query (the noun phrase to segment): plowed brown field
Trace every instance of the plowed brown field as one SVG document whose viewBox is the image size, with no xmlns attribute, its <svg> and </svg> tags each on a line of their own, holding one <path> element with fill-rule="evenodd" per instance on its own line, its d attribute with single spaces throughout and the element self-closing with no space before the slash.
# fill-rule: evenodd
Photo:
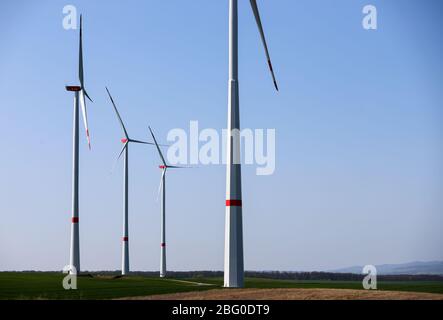
<svg viewBox="0 0 443 320">
<path fill-rule="evenodd" d="M 340 289 L 309 289 L 291 288 L 289 289 L 217 289 L 204 291 L 157 295 L 123 298 L 133 300 L 443 300 L 443 294 L 422 293 L 416 292 L 385 291 Z"/>
</svg>

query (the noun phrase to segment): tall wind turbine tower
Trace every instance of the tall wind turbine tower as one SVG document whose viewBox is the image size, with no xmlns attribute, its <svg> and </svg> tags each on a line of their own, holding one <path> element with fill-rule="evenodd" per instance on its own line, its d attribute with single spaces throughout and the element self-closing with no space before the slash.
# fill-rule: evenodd
<svg viewBox="0 0 443 320">
<path fill-rule="evenodd" d="M 240 128 L 239 103 L 238 64 L 238 0 L 229 0 L 229 81 L 228 85 L 229 89 L 228 94 L 227 156 L 226 187 L 225 237 L 224 276 L 224 287 L 243 287 L 244 283 L 243 235 L 242 230 L 242 203 L 241 180 L 240 147 L 240 136 L 238 132 Z M 279 91 L 272 66 L 256 0 L 250 0 L 251 7 L 259 30 L 260 35 L 265 51 L 266 56 L 276 90 Z"/>
<path fill-rule="evenodd" d="M 128 196 L 128 168 L 129 154 L 128 150 L 129 146 L 129 143 L 144 144 L 148 144 L 152 145 L 153 143 L 146 142 L 138 140 L 131 139 L 128 134 L 121 117 L 116 106 L 112 97 L 107 87 L 106 89 L 114 109 L 123 131 L 125 137 L 121 139 L 123 146 L 121 151 L 117 159 L 118 160 L 124 152 L 124 183 L 123 200 L 124 204 L 123 211 L 122 253 L 122 265 L 121 274 L 126 276 L 129 272 L 129 236 L 128 213 L 129 209 Z"/>
<path fill-rule="evenodd" d="M 74 267 L 76 272 L 80 274 L 80 259 L 79 236 L 79 102 L 81 106 L 83 118 L 89 149 L 91 149 L 88 126 L 85 96 L 92 102 L 84 87 L 83 61 L 82 42 L 82 16 L 80 16 L 79 50 L 79 76 L 80 86 L 66 86 L 66 90 L 74 93 L 74 106 L 73 129 L 73 159 L 72 182 L 72 207 L 71 234 L 70 257 L 70 266 Z M 71 269 L 71 274 L 75 271 Z"/>
<path fill-rule="evenodd" d="M 159 188 L 159 193 L 161 192 L 162 196 L 161 209 L 161 242 L 160 246 L 161 250 L 160 261 L 160 277 L 165 277 L 167 272 L 166 263 L 166 211 L 165 207 L 166 201 L 166 189 L 165 185 L 166 179 L 166 173 L 167 169 L 182 169 L 187 167 L 173 166 L 167 164 L 158 144 L 153 132 L 149 126 L 149 130 L 155 144 L 162 163 L 159 167 L 161 169 L 162 173 Z"/>
</svg>

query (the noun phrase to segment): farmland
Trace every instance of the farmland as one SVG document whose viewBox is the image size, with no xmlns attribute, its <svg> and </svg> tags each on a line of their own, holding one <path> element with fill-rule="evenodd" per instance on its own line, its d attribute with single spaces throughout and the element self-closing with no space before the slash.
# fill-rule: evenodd
<svg viewBox="0 0 443 320">
<path fill-rule="evenodd" d="M 138 276 L 118 277 L 109 275 L 103 276 L 98 275 L 78 277 L 77 284 L 78 290 L 65 290 L 62 285 L 62 281 L 65 275 L 61 273 L 51 272 L 0 272 L 0 299 L 113 299 L 117 298 L 157 296 L 167 294 L 210 291 L 220 291 L 223 282 L 221 278 L 216 277 L 210 278 L 189 278 L 185 279 L 169 278 L 161 279 L 157 277 Z M 286 289 L 307 289 L 298 292 L 294 297 L 298 299 L 303 297 L 304 292 L 312 294 L 312 289 L 350 289 L 356 292 L 363 292 L 361 282 L 357 281 L 328 281 L 286 280 L 255 278 L 246 278 L 245 285 L 247 290 L 256 289 L 260 292 L 269 292 L 269 289 L 281 289 L 286 294 Z M 378 281 L 378 291 L 417 292 L 443 294 L 443 282 L 439 281 Z M 220 297 L 219 293 L 214 298 Z M 231 298 L 227 293 L 226 298 Z"/>
</svg>

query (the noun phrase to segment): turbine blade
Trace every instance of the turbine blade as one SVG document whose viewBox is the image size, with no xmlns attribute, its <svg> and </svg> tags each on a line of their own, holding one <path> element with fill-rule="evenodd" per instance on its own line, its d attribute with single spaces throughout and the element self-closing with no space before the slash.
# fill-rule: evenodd
<svg viewBox="0 0 443 320">
<path fill-rule="evenodd" d="M 82 15 L 80 15 L 80 22 L 79 41 L 79 79 L 81 87 L 82 88 L 84 87 L 84 83 L 83 64 L 83 59 L 82 40 Z"/>
<path fill-rule="evenodd" d="M 89 133 L 87 116 L 87 112 L 85 99 L 85 95 L 83 90 L 81 90 L 80 93 L 80 101 L 83 119 L 84 124 L 85 128 L 88 145 L 89 149 L 91 149 L 91 146 Z"/>
<path fill-rule="evenodd" d="M 125 135 L 125 136 L 129 141 L 129 138 L 128 134 L 124 125 L 121 117 L 119 113 L 112 97 L 107 87 L 106 88 L 107 92 L 111 101 L 118 118 Z"/>
<path fill-rule="evenodd" d="M 160 197 L 161 190 L 163 185 L 163 178 L 165 174 L 166 170 L 166 168 L 162 170 L 162 173 L 159 186 L 157 196 L 157 203 Z"/>
<path fill-rule="evenodd" d="M 139 140 L 129 139 L 129 142 L 137 143 L 141 144 L 154 145 L 154 143 L 142 141 Z"/>
<path fill-rule="evenodd" d="M 89 95 L 88 94 L 85 89 L 84 82 L 84 77 L 83 58 L 82 38 L 82 15 L 80 15 L 80 22 L 79 41 L 79 79 L 81 88 L 84 92 L 84 95 L 92 102 L 93 102 Z"/>
<path fill-rule="evenodd" d="M 193 167 L 191 167 L 177 166 L 167 166 L 167 168 L 180 169 L 189 169 Z"/>
<path fill-rule="evenodd" d="M 125 143 L 123 147 L 122 148 L 122 149 L 114 163 L 114 164 L 111 171 L 112 173 L 115 169 L 116 165 L 121 157 L 124 151 L 127 146 L 127 143 Z"/>
<path fill-rule="evenodd" d="M 86 97 L 91 101 L 89 102 L 93 102 L 93 101 L 88 94 L 85 89 L 84 87 L 83 89 L 84 93 Z"/>
<path fill-rule="evenodd" d="M 269 68 L 273 79 L 274 85 L 276 90 L 279 91 L 279 90 L 274 72 L 269 52 L 264 32 L 259 12 L 258 6 L 256 0 L 250 0 L 251 7 L 254 14 L 255 18 L 259 31 L 260 35 L 265 51 L 266 56 L 268 63 Z"/>
<path fill-rule="evenodd" d="M 152 127 L 148 127 L 149 129 L 155 144 L 162 161 L 164 166 L 167 167 L 167 165 L 164 158 L 162 153 L 158 144 L 151 128 Z"/>
</svg>

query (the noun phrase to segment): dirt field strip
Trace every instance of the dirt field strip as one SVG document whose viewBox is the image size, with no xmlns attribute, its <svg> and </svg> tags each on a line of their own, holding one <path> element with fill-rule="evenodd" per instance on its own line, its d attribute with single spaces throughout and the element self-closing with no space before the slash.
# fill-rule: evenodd
<svg viewBox="0 0 443 320">
<path fill-rule="evenodd" d="M 288 289 L 214 289 L 206 291 L 181 293 L 134 297 L 122 298 L 126 300 L 443 300 L 443 294 L 422 293 L 416 292 L 359 290 L 345 289 L 309 289 L 292 288 Z"/>
<path fill-rule="evenodd" d="M 198 286 L 215 286 L 217 285 L 206 283 L 197 282 L 191 281 L 182 280 L 174 279 L 165 279 L 165 280 L 173 282 L 177 282 L 182 283 L 192 284 Z"/>
</svg>

